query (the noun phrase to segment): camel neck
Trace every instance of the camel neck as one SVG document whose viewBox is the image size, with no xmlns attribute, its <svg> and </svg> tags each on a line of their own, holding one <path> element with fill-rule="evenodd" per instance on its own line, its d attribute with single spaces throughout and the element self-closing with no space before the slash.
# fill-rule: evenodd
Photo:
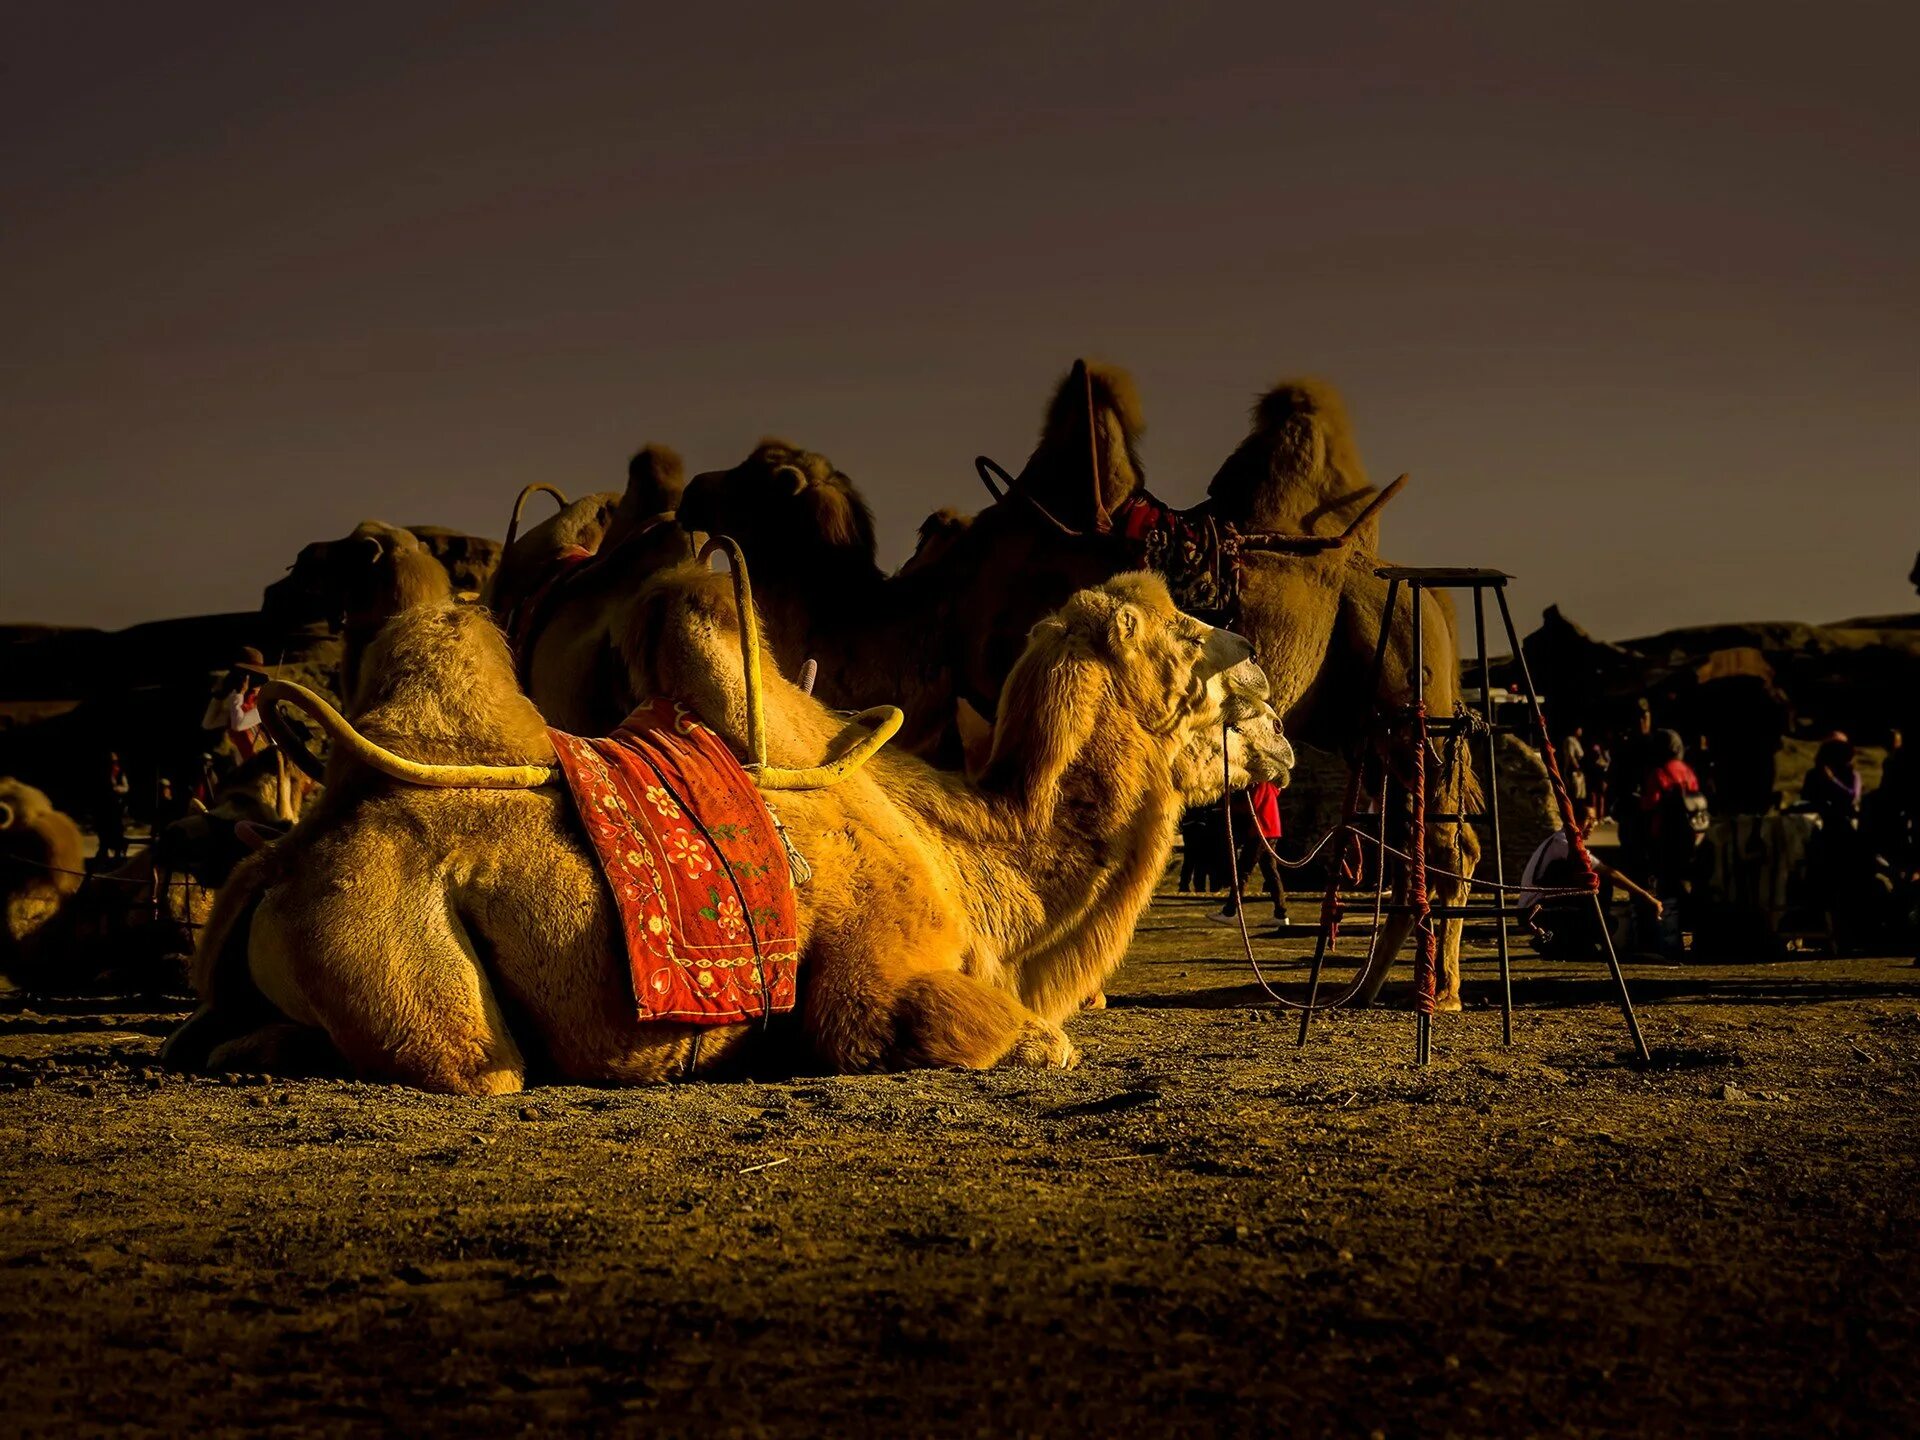
<svg viewBox="0 0 1920 1440">
<path fill-rule="evenodd" d="M 963 905 L 980 944 L 976 957 L 1038 1013 L 1056 1021 L 1071 1013 L 1117 967 L 1170 855 L 1180 810 L 1165 742 L 1144 733 L 1126 717 L 1108 714 L 1058 772 L 1048 805 L 1030 809 L 1023 795 L 977 794 L 961 814 L 948 801 L 921 808 L 924 819 L 948 833 Z"/>
</svg>

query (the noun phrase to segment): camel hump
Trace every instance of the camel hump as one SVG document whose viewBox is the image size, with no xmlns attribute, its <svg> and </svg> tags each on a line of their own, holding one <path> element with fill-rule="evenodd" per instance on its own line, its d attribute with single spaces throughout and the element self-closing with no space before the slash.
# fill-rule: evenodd
<svg viewBox="0 0 1920 1440">
<path fill-rule="evenodd" d="M 538 765 L 552 763 L 553 749 L 541 714 L 519 688 L 504 636 L 483 608 L 451 604 L 412 606 L 389 619 L 367 649 L 351 721 L 367 739 L 410 760 L 434 764 L 483 765 Z"/>
<path fill-rule="evenodd" d="M 1248 528 L 1300 535 L 1337 535 L 1362 512 L 1377 493 L 1361 460 L 1344 398 L 1334 384 L 1314 376 L 1281 380 L 1260 396 L 1252 408 L 1250 433 L 1214 476 L 1207 492 L 1224 516 Z M 1377 543 L 1377 520 L 1370 518 L 1357 538 L 1363 549 L 1374 549 Z"/>
</svg>

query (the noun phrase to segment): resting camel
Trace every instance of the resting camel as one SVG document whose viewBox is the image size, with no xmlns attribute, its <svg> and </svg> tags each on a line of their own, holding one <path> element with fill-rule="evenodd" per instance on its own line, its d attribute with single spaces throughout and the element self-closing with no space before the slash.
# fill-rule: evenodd
<svg viewBox="0 0 1920 1440">
<path fill-rule="evenodd" d="M 682 500 L 682 523 L 739 538 L 751 565 L 776 651 L 789 668 L 815 658 L 822 697 L 850 708 L 892 696 L 909 713 L 901 741 L 957 763 L 957 702 L 989 715 L 1032 622 L 1081 588 L 1142 562 L 1114 517 L 1146 493 L 1141 406 L 1129 375 L 1114 367 L 1075 364 L 1049 401 L 1037 446 L 1006 497 L 961 526 L 949 515 L 932 517 L 917 559 L 891 578 L 874 563 L 871 518 L 853 484 L 826 459 L 783 442 L 766 441 L 735 469 L 695 477 Z M 1379 493 L 1368 483 L 1339 394 L 1322 381 L 1278 384 L 1254 407 L 1252 431 L 1215 474 L 1207 501 L 1185 516 L 1320 540 L 1317 553 L 1248 553 L 1243 560 L 1236 625 L 1252 640 L 1290 734 L 1329 750 L 1344 750 L 1368 724 L 1377 704 L 1404 705 L 1409 698 L 1412 628 L 1404 601 L 1389 637 L 1380 693 L 1366 690 L 1387 588 L 1375 575 Z M 1436 595 L 1423 613 L 1424 692 L 1430 714 L 1451 716 L 1459 699 L 1457 638 L 1451 609 Z M 1470 876 L 1479 851 L 1471 828 L 1448 822 L 1431 826 L 1428 851 L 1436 868 Z M 1430 810 L 1456 814 L 1471 808 L 1476 787 L 1463 752 L 1450 774 L 1431 767 Z M 1396 916 L 1381 939 L 1357 999 L 1375 999 L 1413 920 Z M 1439 1006 L 1457 1010 L 1460 921 L 1443 922 Z M 1435 876 L 1435 904 L 1462 901 L 1467 885 Z"/>
<path fill-rule="evenodd" d="M 687 533 L 671 522 L 685 481 L 682 459 L 669 448 L 644 446 L 629 463 L 627 489 L 598 526 L 595 519 L 607 497 L 589 495 L 512 542 L 486 600 L 517 645 L 519 672 L 525 688 L 551 724 L 570 733 L 598 735 L 610 732 L 639 700 L 621 653 L 621 639 L 633 626 L 633 606 L 648 580 L 693 554 Z M 568 556 L 590 551 L 586 562 L 570 566 Z"/>
<path fill-rule="evenodd" d="M 76 822 L 54 807 L 46 793 L 11 777 L 0 777 L 0 893 L 5 903 L 4 932 L 0 932 L 0 970 L 16 974 L 36 949 L 35 941 L 82 884 L 85 859 L 84 838 Z"/>
<path fill-rule="evenodd" d="M 611 900 L 563 792 L 512 769 L 503 788 L 427 788 L 388 777 L 408 760 L 461 767 L 547 767 L 555 756 L 540 714 L 518 689 L 504 640 L 482 609 L 434 604 L 402 611 L 381 631 L 333 748 L 324 795 L 287 838 L 244 863 L 220 897 L 191 968 L 203 1006 L 167 1044 L 172 1064 L 262 1067 L 291 1039 L 321 1040 L 360 1075 L 461 1094 L 515 1091 L 533 1066 L 569 1080 L 634 1084 L 712 1070 L 739 1056 L 758 1026 L 702 1027 L 636 1020 Z M 1184 802 L 1259 778 L 1283 779 L 1292 756 L 1265 706 L 1183 795 L 1176 764 L 1195 736 L 1219 736 L 1231 715 L 1228 677 L 1247 668 L 1247 643 L 1177 612 L 1157 577 L 1130 574 L 1078 595 L 1038 627 L 1004 688 L 985 771 L 973 780 L 887 750 L 835 787 L 777 794 L 778 816 L 813 873 L 798 890 L 802 989 L 798 1028 L 821 1065 L 840 1072 L 918 1066 L 1069 1065 L 1077 1058 L 1060 1025 L 1117 964 L 1168 857 Z M 655 694 L 675 696 L 725 736 L 750 728 L 738 635 L 743 621 L 724 577 L 687 563 L 658 576 L 641 594 L 628 659 Z M 845 723 L 771 669 L 765 683 L 770 763 L 809 766 L 841 740 Z"/>
</svg>

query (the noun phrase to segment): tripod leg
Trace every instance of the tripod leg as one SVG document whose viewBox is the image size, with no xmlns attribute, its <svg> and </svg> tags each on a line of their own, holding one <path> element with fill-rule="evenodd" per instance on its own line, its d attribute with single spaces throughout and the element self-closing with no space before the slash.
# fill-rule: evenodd
<svg viewBox="0 0 1920 1440">
<path fill-rule="evenodd" d="M 1323 923 L 1318 936 L 1310 970 L 1307 1006 L 1301 1013 L 1296 1048 L 1304 1048 L 1307 1042 L 1310 1021 L 1314 1012 L 1327 945 L 1327 926 Z"/>
<path fill-rule="evenodd" d="M 1637 1056 L 1643 1062 L 1650 1061 L 1650 1053 L 1638 1024 L 1627 986 L 1613 943 L 1597 890 L 1592 897 L 1596 922 L 1599 926 L 1609 969 L 1618 990 L 1619 1003 Z"/>
<path fill-rule="evenodd" d="M 1502 1009 L 1502 1044 L 1510 1047 L 1513 1042 L 1512 1019 L 1511 964 L 1508 935 L 1496 749 L 1495 716 L 1486 639 L 1483 589 L 1477 586 L 1473 590 L 1475 629 L 1483 714 L 1487 729 L 1486 758 L 1486 800 L 1493 855 L 1495 885 L 1493 891 Z"/>
<path fill-rule="evenodd" d="M 1539 697 L 1502 588 L 1495 592 L 1513 656 L 1517 662 L 1551 774 L 1557 772 L 1557 761 Z M 1593 895 L 1593 904 L 1605 947 L 1608 965 L 1617 987 L 1622 1010 L 1636 1053 L 1642 1061 L 1650 1060 L 1650 1055 L 1638 1025 L 1626 983 L 1596 890 Z M 1577 856 L 1583 853 L 1579 835 L 1574 826 L 1570 802 L 1561 784 L 1556 793 L 1569 832 L 1571 848 Z"/>
</svg>

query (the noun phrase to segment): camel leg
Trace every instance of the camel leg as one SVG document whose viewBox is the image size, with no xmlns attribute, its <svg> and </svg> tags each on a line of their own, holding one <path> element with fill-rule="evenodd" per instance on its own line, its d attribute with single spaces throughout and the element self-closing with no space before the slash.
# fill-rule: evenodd
<svg viewBox="0 0 1920 1440">
<path fill-rule="evenodd" d="M 841 934 L 819 948 L 824 952 L 812 963 L 804 1020 L 819 1058 L 839 1073 L 923 1067 L 990 1068 L 1001 1064 L 1065 1068 L 1077 1063 L 1077 1054 L 1059 1027 L 1040 1018 L 1009 994 L 961 972 L 957 965 L 891 964 L 871 958 L 885 937 Z"/>
<path fill-rule="evenodd" d="M 250 934 L 249 969 L 262 994 L 292 1023 L 323 1030 L 355 1074 L 444 1093 L 471 1094 L 511 1093 L 524 1087 L 525 1061 L 509 1030 L 488 977 L 442 892 L 430 885 L 389 898 L 394 903 L 362 909 L 347 894 L 293 895 L 297 885 L 274 891 L 263 900 Z"/>
<path fill-rule="evenodd" d="M 1448 906 L 1463 906 L 1471 895 L 1471 879 L 1480 856 L 1478 840 L 1470 825 L 1447 824 L 1435 828 L 1434 867 L 1452 872 L 1460 878 L 1436 875 L 1432 886 L 1437 903 Z M 1436 1009 L 1445 1013 L 1462 1009 L 1460 994 L 1460 959 L 1464 925 L 1463 918 L 1453 917 L 1441 922 L 1438 973 L 1436 985 Z"/>
<path fill-rule="evenodd" d="M 898 992 L 893 1013 L 896 1035 L 893 1057 L 897 1065 L 982 1069 L 1005 1065 L 1039 1068 L 1072 1068 L 1079 1056 L 1061 1029 L 1024 1008 L 1011 996 L 957 971 L 936 971 L 914 977 Z"/>
</svg>

